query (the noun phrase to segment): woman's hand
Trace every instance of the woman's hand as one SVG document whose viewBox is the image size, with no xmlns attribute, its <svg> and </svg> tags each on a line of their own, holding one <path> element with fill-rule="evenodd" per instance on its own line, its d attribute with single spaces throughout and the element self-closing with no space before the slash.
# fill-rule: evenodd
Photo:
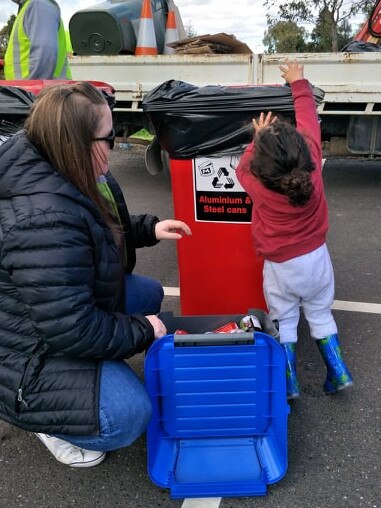
<svg viewBox="0 0 381 508">
<path fill-rule="evenodd" d="M 149 315 L 144 317 L 149 320 L 154 330 L 154 333 L 155 339 L 159 339 L 167 334 L 167 330 L 166 327 L 162 321 L 155 315 Z"/>
<path fill-rule="evenodd" d="M 184 234 L 188 235 L 192 234 L 190 229 L 187 224 L 181 221 L 175 220 L 164 220 L 159 222 L 155 226 L 155 235 L 157 240 L 169 239 L 174 240 L 178 240 L 182 238 Z"/>
<path fill-rule="evenodd" d="M 252 121 L 255 132 L 255 134 L 259 134 L 257 133 L 262 129 L 267 127 L 273 122 L 277 120 L 277 116 L 272 116 L 272 111 L 268 112 L 266 117 L 262 111 L 258 120 L 254 119 Z"/>
<path fill-rule="evenodd" d="M 304 78 L 304 65 L 300 64 L 295 60 L 291 62 L 287 57 L 285 60 L 285 64 L 279 66 L 280 72 L 281 70 L 281 75 L 285 80 L 288 84 L 292 84 L 293 82 Z"/>
</svg>

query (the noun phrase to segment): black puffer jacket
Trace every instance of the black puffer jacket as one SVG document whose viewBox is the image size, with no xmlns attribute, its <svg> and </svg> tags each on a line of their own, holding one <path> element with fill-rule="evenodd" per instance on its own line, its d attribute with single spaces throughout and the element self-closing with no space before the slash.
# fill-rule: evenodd
<svg viewBox="0 0 381 508">
<path fill-rule="evenodd" d="M 26 139 L 22 132 L 0 146 L 0 418 L 29 431 L 86 435 L 96 434 L 98 429 L 99 372 L 102 359 L 124 359 L 144 350 L 153 340 L 153 329 L 148 320 L 141 316 L 127 316 L 121 313 L 120 303 L 123 292 L 123 275 L 117 249 L 111 234 L 93 203 L 74 186 L 60 176 Z M 157 218 L 147 215 L 129 217 L 120 194 L 121 213 L 127 222 L 126 228 L 127 248 L 131 272 L 135 258 L 134 247 L 156 243 L 153 231 Z"/>
</svg>

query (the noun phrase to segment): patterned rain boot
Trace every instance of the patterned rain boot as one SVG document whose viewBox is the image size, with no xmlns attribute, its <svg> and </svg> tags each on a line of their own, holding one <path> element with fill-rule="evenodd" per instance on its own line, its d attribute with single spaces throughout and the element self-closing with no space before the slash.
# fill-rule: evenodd
<svg viewBox="0 0 381 508">
<path fill-rule="evenodd" d="M 327 377 L 323 387 L 326 394 L 332 394 L 349 387 L 353 385 L 353 379 L 343 360 L 337 334 L 334 334 L 322 339 L 316 340 L 317 345 L 327 367 Z"/>
<path fill-rule="evenodd" d="M 300 396 L 300 389 L 297 377 L 296 368 L 296 357 L 295 350 L 296 344 L 289 342 L 287 343 L 283 343 L 281 344 L 286 354 L 286 378 L 287 398 L 290 399 L 296 398 Z"/>
</svg>

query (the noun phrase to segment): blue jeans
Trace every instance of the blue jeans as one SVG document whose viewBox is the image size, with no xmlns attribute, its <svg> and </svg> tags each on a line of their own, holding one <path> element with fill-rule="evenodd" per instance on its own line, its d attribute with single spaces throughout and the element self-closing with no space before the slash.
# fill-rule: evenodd
<svg viewBox="0 0 381 508">
<path fill-rule="evenodd" d="M 99 435 L 91 436 L 56 435 L 58 437 L 85 449 L 100 451 L 106 451 L 118 449 L 132 444 L 145 430 L 151 415 L 151 404 L 143 384 L 133 370 L 123 361 L 106 360 L 101 363 L 99 406 L 99 425 L 100 431 Z M 126 314 L 155 314 L 159 312 L 164 294 L 162 286 L 155 280 L 144 276 L 130 274 L 126 276 Z"/>
<path fill-rule="evenodd" d="M 128 274 L 125 276 L 126 298 L 126 314 L 143 314 L 147 315 L 159 313 L 164 295 L 163 288 L 159 282 L 151 278 L 139 275 L 132 274 Z"/>
</svg>

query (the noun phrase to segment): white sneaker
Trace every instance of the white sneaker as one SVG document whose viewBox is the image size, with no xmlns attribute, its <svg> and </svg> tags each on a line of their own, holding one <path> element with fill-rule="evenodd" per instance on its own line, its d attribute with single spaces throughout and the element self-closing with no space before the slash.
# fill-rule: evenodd
<svg viewBox="0 0 381 508">
<path fill-rule="evenodd" d="M 88 450 L 81 448 L 66 441 L 43 433 L 36 433 L 36 435 L 58 461 L 71 467 L 91 467 L 100 464 L 104 459 L 106 455 L 106 452 Z"/>
</svg>

